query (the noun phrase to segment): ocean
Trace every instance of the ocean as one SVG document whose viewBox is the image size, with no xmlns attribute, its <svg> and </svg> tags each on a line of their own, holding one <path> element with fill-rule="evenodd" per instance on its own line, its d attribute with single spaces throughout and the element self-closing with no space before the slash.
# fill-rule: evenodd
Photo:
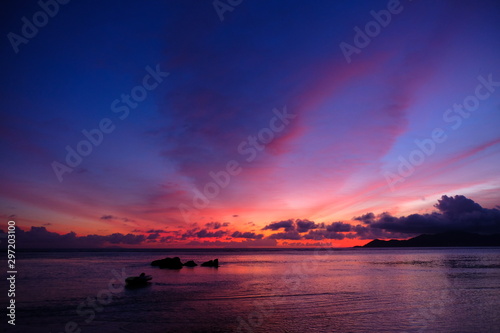
<svg viewBox="0 0 500 333">
<path fill-rule="evenodd" d="M 358 248 L 333 250 L 194 250 L 21 252 L 17 254 L 16 301 L 16 326 L 7 325 L 8 317 L 4 316 L 2 327 L 7 327 L 6 332 L 102 332 L 289 332 L 500 332 L 500 248 L 469 248 L 369 249 Z M 183 262 L 193 260 L 198 263 L 218 257 L 221 267 L 199 267 L 170 270 L 150 266 L 151 260 L 179 256 Z M 142 288 L 124 288 L 124 276 L 138 275 L 143 272 L 153 276 L 152 284 Z M 3 294 L 8 288 L 5 279 L 0 285 Z"/>
</svg>

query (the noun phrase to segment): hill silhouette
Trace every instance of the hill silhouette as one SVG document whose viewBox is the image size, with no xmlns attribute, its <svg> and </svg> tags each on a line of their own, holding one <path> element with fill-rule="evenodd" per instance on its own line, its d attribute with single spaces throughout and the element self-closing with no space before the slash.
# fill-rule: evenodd
<svg viewBox="0 0 500 333">
<path fill-rule="evenodd" d="M 370 248 L 379 247 L 465 247 L 500 246 L 500 234 L 486 235 L 482 235 L 474 233 L 462 232 L 455 232 L 448 232 L 436 234 L 423 234 L 407 240 L 383 240 L 375 239 L 361 247 L 372 247 Z"/>
</svg>

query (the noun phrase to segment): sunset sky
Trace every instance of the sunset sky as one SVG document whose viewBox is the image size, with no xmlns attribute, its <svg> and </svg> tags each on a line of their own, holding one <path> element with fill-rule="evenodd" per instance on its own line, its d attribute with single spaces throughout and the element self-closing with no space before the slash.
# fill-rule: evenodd
<svg viewBox="0 0 500 333">
<path fill-rule="evenodd" d="M 43 9 L 36 1 L 8 2 L 0 13 L 2 35 L 0 148 L 2 153 L 0 199 L 1 229 L 6 230 L 6 220 L 15 220 L 28 242 L 44 244 L 79 240 L 81 246 L 181 247 L 216 246 L 290 246 L 328 244 L 336 246 L 360 245 L 375 237 L 402 238 L 443 228 L 420 228 L 422 220 L 403 219 L 412 214 L 448 225 L 461 220 L 472 231 L 469 217 L 458 219 L 453 210 L 458 206 L 471 208 L 461 213 L 492 217 L 492 231 L 497 231 L 500 200 L 500 5 L 495 1 L 342 1 L 244 1 L 234 6 L 192 0 L 186 1 L 116 1 L 94 2 L 75 1 L 50 7 L 53 17 L 35 14 Z M 411 229 L 391 228 L 382 223 L 389 217 Z M 46 18 L 36 32 L 22 26 Z"/>
</svg>

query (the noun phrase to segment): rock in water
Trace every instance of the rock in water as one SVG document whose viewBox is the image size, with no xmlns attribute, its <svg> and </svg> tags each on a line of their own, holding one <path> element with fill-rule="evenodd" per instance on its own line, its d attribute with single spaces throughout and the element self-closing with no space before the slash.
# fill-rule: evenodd
<svg viewBox="0 0 500 333">
<path fill-rule="evenodd" d="M 177 269 L 181 269 L 183 266 L 182 262 L 181 262 L 179 257 L 170 258 L 168 257 L 163 259 L 152 261 L 151 264 L 153 266 L 157 266 L 160 268 Z"/>
<path fill-rule="evenodd" d="M 182 264 L 187 267 L 193 267 L 198 266 L 195 262 L 191 260 L 192 261 L 187 261 L 186 263 Z"/>
<path fill-rule="evenodd" d="M 218 259 L 214 259 L 216 260 L 212 260 L 202 263 L 201 266 L 208 267 L 217 267 L 215 268 L 219 267 Z"/>
</svg>

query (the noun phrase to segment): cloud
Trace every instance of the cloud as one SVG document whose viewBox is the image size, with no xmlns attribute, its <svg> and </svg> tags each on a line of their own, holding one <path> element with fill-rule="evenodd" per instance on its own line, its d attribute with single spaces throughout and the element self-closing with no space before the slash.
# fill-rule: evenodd
<svg viewBox="0 0 500 333">
<path fill-rule="evenodd" d="M 262 230 L 271 230 L 276 231 L 283 228 L 284 232 L 275 233 L 268 236 L 269 239 L 292 240 L 297 240 L 306 239 L 311 240 L 334 239 L 340 240 L 346 237 L 344 233 L 352 230 L 352 226 L 350 224 L 342 222 L 334 222 L 330 224 L 318 223 L 305 219 L 290 219 L 282 221 L 275 222 L 265 226 Z"/>
<path fill-rule="evenodd" d="M 103 236 L 91 235 L 89 236 L 93 236 L 102 237 L 100 238 L 104 240 L 104 242 L 108 242 L 112 244 L 117 244 L 136 245 L 141 243 L 145 240 L 145 236 L 144 235 L 140 235 L 126 234 L 126 235 L 119 233 L 115 233 L 108 236 Z M 81 236 L 84 237 L 90 237 L 88 236 Z"/>
<path fill-rule="evenodd" d="M 278 231 L 267 236 L 249 231 L 230 231 L 221 228 L 227 227 L 228 223 L 212 222 L 205 224 L 206 228 L 201 229 L 195 226 L 189 230 L 174 230 L 162 237 L 160 233 L 166 233 L 161 229 L 152 229 L 146 232 L 150 235 L 140 235 L 116 233 L 108 235 L 93 235 L 79 236 L 73 232 L 62 234 L 48 231 L 45 227 L 32 227 L 27 232 L 17 227 L 15 236 L 24 248 L 95 248 L 116 245 L 139 245 L 143 243 L 172 243 L 184 240 L 192 241 L 186 245 L 200 246 L 205 245 L 231 247 L 266 246 L 275 246 L 277 240 L 340 240 L 345 239 L 406 238 L 420 234 L 432 234 L 450 231 L 461 231 L 485 234 L 500 233 L 500 210 L 496 208 L 490 209 L 484 208 L 472 200 L 461 195 L 451 196 L 444 195 L 434 206 L 437 212 L 396 217 L 388 213 L 378 214 L 369 213 L 352 219 L 363 223 L 355 225 L 344 222 L 319 223 L 305 219 L 290 219 L 271 223 L 265 226 L 262 230 Z M 245 242 L 229 241 L 220 238 L 231 237 L 237 239 L 245 239 Z M 113 219 L 112 215 L 103 215 L 104 219 Z M 200 243 L 195 239 L 212 239 Z M 143 233 L 137 229 L 133 231 Z"/>
<path fill-rule="evenodd" d="M 241 248 L 264 247 L 274 247 L 278 245 L 277 241 L 273 239 L 269 239 L 247 239 L 241 242 L 233 241 L 228 242 L 218 241 L 202 241 L 204 242 L 196 241 L 192 241 L 187 244 L 188 246 L 197 247 L 210 247 L 235 248 Z"/>
<path fill-rule="evenodd" d="M 177 237 L 173 236 L 170 235 L 168 236 L 161 237 L 160 242 L 163 243 L 170 243 L 175 241 Z"/>
<path fill-rule="evenodd" d="M 136 220 L 126 218 L 124 217 L 118 217 L 111 215 L 104 215 L 99 218 L 102 220 L 120 220 L 126 222 L 133 222 Z"/>
<path fill-rule="evenodd" d="M 316 223 L 312 221 L 305 219 L 291 219 L 282 221 L 275 222 L 265 226 L 262 230 L 271 230 L 276 231 L 283 228 L 285 232 L 283 233 L 274 234 L 268 237 L 284 237 L 282 238 L 274 238 L 277 239 L 301 239 L 302 236 L 296 234 L 310 232 L 311 237 L 320 237 L 323 233 L 324 235 L 333 236 L 327 234 L 322 231 L 315 233 L 311 233 L 312 230 L 319 229 L 327 229 L 324 231 L 331 232 L 346 232 L 350 231 L 352 226 L 350 224 L 341 222 L 334 222 L 329 225 L 325 225 L 324 223 Z M 303 237 L 306 239 L 317 239 L 315 238 L 307 238 Z"/>
<path fill-rule="evenodd" d="M 95 235 L 77 236 L 77 234 L 73 232 L 61 235 L 57 233 L 48 231 L 45 227 L 38 227 L 32 226 L 30 230 L 26 231 L 16 227 L 16 238 L 21 245 L 22 243 L 24 248 L 93 248 L 114 245 L 135 245 L 140 244 L 146 240 L 145 235 L 139 235 L 115 233 L 110 235 L 103 236 L 99 235 Z"/>
<path fill-rule="evenodd" d="M 312 229 L 315 229 L 319 227 L 318 224 L 315 223 L 306 219 L 304 220 L 296 220 L 296 224 L 297 230 L 299 233 L 303 233 L 308 231 Z"/>
<path fill-rule="evenodd" d="M 208 231 L 207 229 L 202 229 L 198 231 L 197 227 L 196 229 L 189 230 L 182 235 L 182 239 L 186 239 L 191 237 L 200 238 L 208 238 L 221 237 L 227 234 L 227 231 L 221 230 L 219 230 L 215 232 Z"/>
<path fill-rule="evenodd" d="M 335 232 L 337 231 L 319 230 L 310 230 L 308 234 L 304 235 L 304 239 L 315 240 L 330 239 L 341 240 L 345 238 L 346 237 L 343 233 Z"/>
<path fill-rule="evenodd" d="M 275 222 L 265 226 L 262 230 L 271 230 L 275 231 L 281 229 L 279 228 L 284 228 L 285 231 L 290 231 L 295 230 L 295 228 L 294 221 L 291 219 L 283 221 Z"/>
<path fill-rule="evenodd" d="M 329 232 L 347 232 L 351 231 L 352 227 L 350 224 L 341 222 L 334 222 L 332 223 L 326 227 L 326 230 Z"/>
<path fill-rule="evenodd" d="M 475 212 L 479 212 L 483 210 L 483 208 L 472 200 L 462 195 L 458 195 L 454 197 L 449 197 L 445 195 L 433 206 L 438 209 L 444 214 L 452 218 L 456 218 L 462 215 Z"/>
<path fill-rule="evenodd" d="M 375 214 L 371 212 L 364 215 L 358 217 L 354 217 L 353 220 L 361 221 L 362 222 L 366 224 L 370 224 L 375 218 Z"/>
<path fill-rule="evenodd" d="M 381 229 L 372 228 L 365 226 L 361 225 L 357 225 L 352 227 L 353 233 L 345 235 L 346 237 L 351 239 L 356 238 L 364 240 L 364 239 L 389 238 L 407 238 L 410 236 L 404 233 L 394 232 L 385 231 Z"/>
<path fill-rule="evenodd" d="M 371 239 L 380 238 L 406 238 L 420 234 L 432 234 L 450 231 L 461 231 L 477 233 L 500 233 L 500 209 L 485 209 L 477 203 L 463 195 L 449 196 L 445 195 L 433 206 L 439 211 L 427 214 L 413 214 L 406 216 L 397 217 L 387 213 L 382 213 L 377 216 L 371 212 L 352 219 L 363 223 L 356 225 L 343 222 L 319 223 L 303 219 L 291 219 L 268 224 L 261 230 L 268 230 L 277 231 L 283 228 L 284 232 L 273 233 L 267 237 L 268 239 L 291 240 L 317 240 L 330 239 L 341 240 L 345 238 Z"/>
<path fill-rule="evenodd" d="M 268 239 L 281 239 L 294 240 L 298 240 L 302 239 L 302 237 L 297 231 L 293 230 L 292 231 L 277 233 L 268 236 Z"/>
<path fill-rule="evenodd" d="M 158 233 L 154 233 L 150 234 L 147 238 L 149 240 L 155 240 L 159 238 L 160 236 L 160 234 Z"/>
<path fill-rule="evenodd" d="M 462 195 L 458 195 L 451 197 L 444 195 L 434 206 L 440 211 L 427 214 L 412 214 L 407 216 L 395 217 L 387 213 L 380 214 L 376 219 L 371 220 L 367 227 L 361 228 L 354 228 L 359 235 L 365 235 L 370 234 L 377 230 L 385 232 L 411 235 L 427 233 L 431 234 L 452 231 L 460 231 L 487 234 L 500 233 L 500 210 L 483 208 L 472 200 Z"/>
<path fill-rule="evenodd" d="M 231 236 L 231 237 L 236 238 L 256 239 L 262 239 L 264 235 L 262 234 L 256 234 L 253 232 L 245 232 L 235 231 Z"/>
<path fill-rule="evenodd" d="M 229 224 L 229 222 L 219 223 L 221 222 L 208 222 L 210 223 L 206 223 L 205 226 L 210 229 L 218 229 L 222 227 L 227 227 Z"/>
<path fill-rule="evenodd" d="M 210 222 L 205 224 L 206 227 L 212 229 L 218 229 L 223 225 L 219 222 Z"/>
</svg>

